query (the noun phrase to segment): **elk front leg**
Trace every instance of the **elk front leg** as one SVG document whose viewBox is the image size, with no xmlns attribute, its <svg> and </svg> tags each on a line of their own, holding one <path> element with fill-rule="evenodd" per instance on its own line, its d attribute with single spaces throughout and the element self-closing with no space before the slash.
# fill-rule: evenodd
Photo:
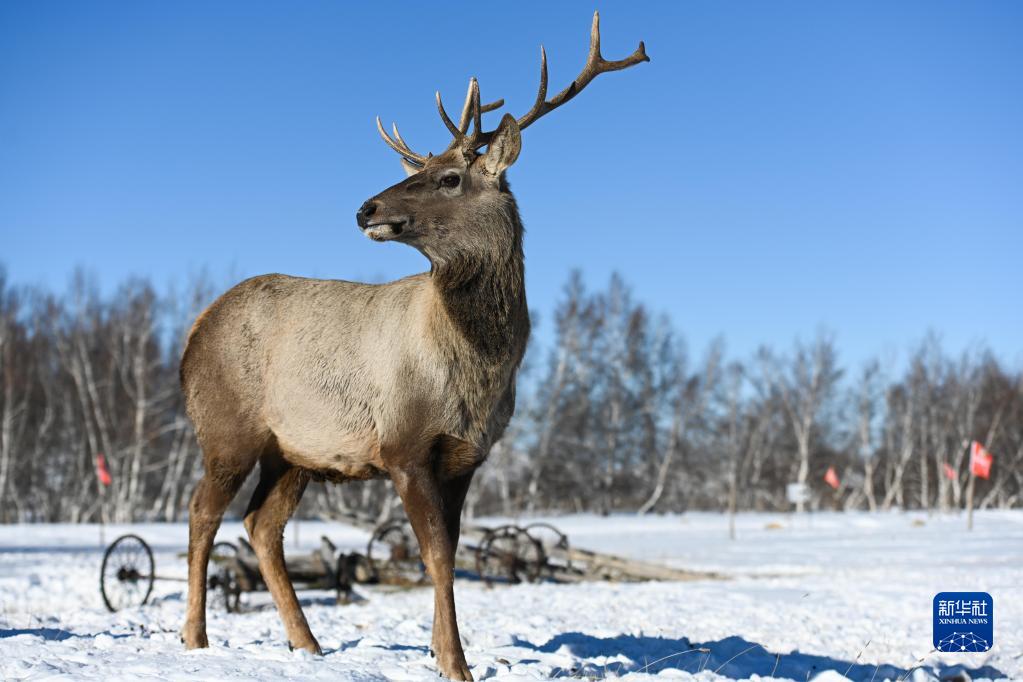
<svg viewBox="0 0 1023 682">
<path fill-rule="evenodd" d="M 440 672 L 452 680 L 473 680 L 464 656 L 457 625 L 453 589 L 454 565 L 454 550 L 449 533 L 443 501 L 442 486 L 437 482 L 434 472 L 426 467 L 418 467 L 411 470 L 392 471 L 391 475 L 417 538 L 424 563 L 434 584 L 435 596 L 434 629 L 432 640 Z"/>
<path fill-rule="evenodd" d="M 308 474 L 303 470 L 288 464 L 277 452 L 263 457 L 260 468 L 260 480 L 251 500 L 243 521 L 258 558 L 260 571 L 282 619 L 290 645 L 294 648 L 302 649 L 321 655 L 321 650 L 307 623 L 287 572 L 283 548 L 283 529 L 296 508 L 308 482 Z"/>
<path fill-rule="evenodd" d="M 454 565 L 460 533 L 461 517 L 465 499 L 474 471 L 443 481 L 440 488 L 442 501 L 444 520 L 449 540 L 452 557 L 452 565 Z M 438 613 L 435 609 L 432 637 L 431 652 L 437 652 L 439 627 L 437 621 Z"/>
</svg>

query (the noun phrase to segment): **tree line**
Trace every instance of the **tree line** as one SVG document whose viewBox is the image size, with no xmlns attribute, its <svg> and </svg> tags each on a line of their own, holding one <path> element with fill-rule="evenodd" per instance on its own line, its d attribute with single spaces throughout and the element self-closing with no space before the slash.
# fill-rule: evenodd
<svg viewBox="0 0 1023 682">
<path fill-rule="evenodd" d="M 471 488 L 466 504 L 469 515 L 565 511 L 661 513 L 689 510 L 788 510 L 787 484 L 800 481 L 810 490 L 807 508 L 961 510 L 969 481 L 969 443 L 977 440 L 996 456 L 990 478 L 976 480 L 976 507 L 1018 508 L 1023 494 L 1023 371 L 1007 367 L 985 348 L 950 355 L 935 334 L 926 334 L 897 367 L 874 359 L 855 367 L 842 366 L 834 338 L 824 331 L 782 350 L 763 346 L 748 357 L 730 357 L 721 339 L 694 354 L 668 316 L 652 314 L 617 274 L 601 289 L 589 291 L 579 273 L 571 274 L 555 307 L 547 346 L 532 343 L 520 374 L 516 415 Z M 188 496 L 201 471 L 201 455 L 184 411 L 178 380 L 178 362 L 189 324 L 217 292 L 207 277 L 198 277 L 182 289 L 158 290 L 149 279 L 131 278 L 106 295 L 85 275 L 77 272 L 65 293 L 11 284 L 0 269 L 0 522 L 181 520 L 187 513 Z M 401 507 L 388 481 L 310 485 L 298 514 L 326 518 L 353 511 L 384 519 Z M 104 486 L 95 463 L 102 453 L 112 481 Z M 838 475 L 837 489 L 823 481 L 829 467 Z M 243 491 L 232 510 L 239 514 L 247 499 Z"/>
</svg>

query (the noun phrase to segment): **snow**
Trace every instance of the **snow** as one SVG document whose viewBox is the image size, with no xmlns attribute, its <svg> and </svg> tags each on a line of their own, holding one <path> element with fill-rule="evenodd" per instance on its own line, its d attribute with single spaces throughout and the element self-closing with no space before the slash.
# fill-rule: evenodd
<svg viewBox="0 0 1023 682">
<path fill-rule="evenodd" d="M 1023 512 L 977 513 L 975 531 L 967 533 L 963 517 L 904 513 L 877 514 L 739 515 L 737 541 L 729 541 L 725 516 L 699 513 L 656 517 L 578 515 L 548 519 L 566 532 L 574 546 L 721 574 L 728 579 L 673 583 L 537 584 L 488 588 L 476 581 L 460 580 L 456 586 L 459 620 L 469 663 L 477 679 L 537 680 L 557 677 L 720 680 L 747 679 L 841 680 L 1010 678 L 1023 679 Z M 322 658 L 288 650 L 279 618 L 265 593 L 244 596 L 244 613 L 208 612 L 209 649 L 185 652 L 177 636 L 184 614 L 184 584 L 158 581 L 149 605 L 112 614 L 104 610 L 97 586 L 102 550 L 96 525 L 0 525 L 0 679 L 268 679 L 437 680 L 428 650 L 433 599 L 429 588 L 402 589 L 359 586 L 356 604 L 336 606 L 331 592 L 299 592 L 310 624 L 326 654 Z M 931 654 L 931 601 L 938 591 L 989 591 L 994 597 L 995 645 L 989 653 Z M 185 577 L 186 524 L 139 524 L 104 529 L 107 542 L 123 532 L 136 532 L 152 545 L 159 575 Z M 344 525 L 303 521 L 286 532 L 286 552 L 308 552 L 326 534 L 340 547 L 364 550 L 367 534 Z M 224 523 L 218 539 L 231 540 L 243 533 L 239 522 Z"/>
</svg>

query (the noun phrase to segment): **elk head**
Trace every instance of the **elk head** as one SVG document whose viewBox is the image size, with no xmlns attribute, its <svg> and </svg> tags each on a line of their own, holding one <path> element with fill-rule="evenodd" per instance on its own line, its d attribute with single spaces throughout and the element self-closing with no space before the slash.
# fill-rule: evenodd
<svg viewBox="0 0 1023 682">
<path fill-rule="evenodd" d="M 594 12 L 588 58 L 579 76 L 551 99 L 547 99 L 547 63 L 545 51 L 541 45 L 540 85 L 533 107 L 519 119 L 506 113 L 495 130 L 483 131 L 481 115 L 504 106 L 503 100 L 481 105 L 479 85 L 475 78 L 471 78 L 458 125 L 448 116 L 438 91 L 436 98 L 439 115 L 454 139 L 443 153 L 422 155 L 413 151 L 399 133 L 396 125 L 392 125 L 393 137 L 385 131 L 378 116 L 376 125 L 384 141 L 399 154 L 408 178 L 366 201 L 357 213 L 358 225 L 368 237 L 377 241 L 399 240 L 416 247 L 434 263 L 446 261 L 469 250 L 479 250 L 504 241 L 510 226 L 519 226 L 515 206 L 504 177 L 504 171 L 516 161 L 521 148 L 521 131 L 546 114 L 572 99 L 599 74 L 623 69 L 648 60 L 642 41 L 634 53 L 622 60 L 608 62 L 600 54 L 599 14 Z"/>
</svg>

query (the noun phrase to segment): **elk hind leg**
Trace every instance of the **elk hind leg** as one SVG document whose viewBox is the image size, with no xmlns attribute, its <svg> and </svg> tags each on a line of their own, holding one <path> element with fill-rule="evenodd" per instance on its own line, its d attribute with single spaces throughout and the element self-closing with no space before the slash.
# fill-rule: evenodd
<svg viewBox="0 0 1023 682">
<path fill-rule="evenodd" d="M 181 637 L 187 649 L 203 648 L 208 646 L 206 627 L 206 599 L 208 562 L 213 542 L 225 511 L 251 470 L 255 459 L 254 455 L 248 459 L 243 457 L 237 460 L 206 458 L 206 471 L 194 490 L 189 507 L 188 588 L 188 600 L 186 618 Z"/>
<path fill-rule="evenodd" d="M 260 479 L 245 516 L 244 523 L 258 558 L 260 571 L 280 614 L 291 646 L 320 655 L 321 650 L 308 625 L 287 572 L 283 547 L 283 529 L 297 507 L 309 479 L 307 472 L 286 462 L 280 452 L 275 449 L 265 453 L 260 462 Z"/>
</svg>

